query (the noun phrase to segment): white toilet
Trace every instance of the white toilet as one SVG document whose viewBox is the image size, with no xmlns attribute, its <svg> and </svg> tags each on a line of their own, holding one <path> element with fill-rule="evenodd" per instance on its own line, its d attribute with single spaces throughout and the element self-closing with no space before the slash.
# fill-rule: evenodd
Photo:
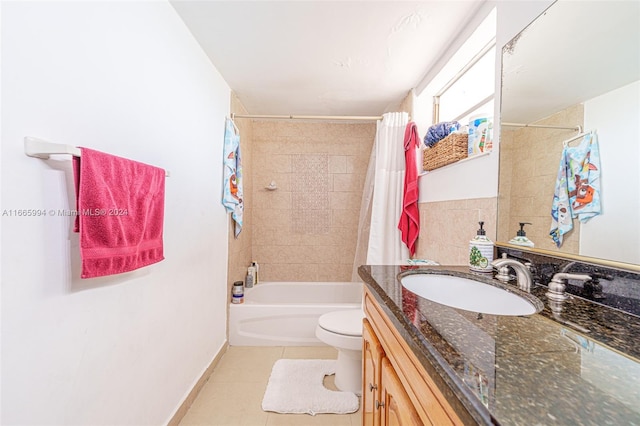
<svg viewBox="0 0 640 426">
<path fill-rule="evenodd" d="M 323 342 L 338 349 L 338 354 L 335 378 L 335 386 L 342 391 L 349 391 L 360 395 L 362 391 L 362 321 L 364 317 L 363 309 L 352 309 L 348 310 L 330 312 L 320 316 L 316 330 L 316 337 Z"/>
</svg>

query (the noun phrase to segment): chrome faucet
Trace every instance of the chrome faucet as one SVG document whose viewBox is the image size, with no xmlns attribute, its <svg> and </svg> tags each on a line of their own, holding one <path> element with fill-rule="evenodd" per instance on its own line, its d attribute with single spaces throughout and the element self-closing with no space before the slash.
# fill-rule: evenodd
<svg viewBox="0 0 640 426">
<path fill-rule="evenodd" d="M 548 300 L 549 307 L 555 320 L 575 328 L 585 333 L 589 333 L 589 330 L 576 323 L 563 319 L 561 314 L 565 300 L 568 298 L 565 292 L 565 280 L 569 279 L 580 280 L 587 282 L 593 278 L 589 275 L 583 274 L 575 274 L 560 272 L 555 274 L 548 285 L 549 289 L 546 293 Z"/>
<path fill-rule="evenodd" d="M 600 279 L 611 281 L 615 278 L 613 275 L 599 269 L 591 267 L 588 268 L 583 266 L 581 269 L 586 269 L 586 271 L 577 271 L 590 276 L 591 280 L 585 280 L 582 289 L 582 295 L 590 299 L 596 299 L 596 300 L 605 298 L 602 284 L 600 283 Z M 573 261 L 564 265 L 558 272 L 565 273 L 569 272 L 573 267 L 580 264 L 577 262 Z"/>
<path fill-rule="evenodd" d="M 586 281 L 589 281 L 593 278 L 589 275 L 583 274 L 574 274 L 561 272 L 555 274 L 551 280 L 548 285 L 549 290 L 546 293 L 547 298 L 552 301 L 557 302 L 561 302 L 567 299 L 565 292 L 566 285 L 565 284 L 565 280 L 570 279 Z"/>
<path fill-rule="evenodd" d="M 524 264 L 515 259 L 507 258 L 500 258 L 493 261 L 491 265 L 501 273 L 504 278 L 504 267 L 510 267 L 516 272 L 517 282 L 520 289 L 529 293 L 533 282 L 533 277 L 529 268 Z"/>
</svg>

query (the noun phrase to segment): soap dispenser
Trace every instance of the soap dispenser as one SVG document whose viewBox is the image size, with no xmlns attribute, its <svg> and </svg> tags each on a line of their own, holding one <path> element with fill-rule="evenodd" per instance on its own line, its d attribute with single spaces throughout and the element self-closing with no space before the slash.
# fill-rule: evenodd
<svg viewBox="0 0 640 426">
<path fill-rule="evenodd" d="M 486 231 L 483 229 L 484 221 L 479 222 L 480 227 L 477 232 L 477 235 L 470 241 L 469 248 L 469 267 L 471 271 L 478 272 L 491 273 L 493 269 L 491 263 L 493 260 L 494 248 L 494 244 L 486 235 Z"/>
<path fill-rule="evenodd" d="M 508 242 L 511 244 L 517 245 L 534 248 L 534 243 L 526 236 L 526 232 L 524 230 L 524 225 L 532 223 L 524 222 L 519 222 L 520 229 L 517 233 L 516 237 L 515 237 Z"/>
</svg>

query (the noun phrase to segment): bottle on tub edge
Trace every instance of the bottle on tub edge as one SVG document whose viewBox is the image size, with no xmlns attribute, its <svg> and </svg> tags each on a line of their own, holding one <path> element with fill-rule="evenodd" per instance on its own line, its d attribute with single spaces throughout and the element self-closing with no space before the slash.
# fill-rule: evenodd
<svg viewBox="0 0 640 426">
<path fill-rule="evenodd" d="M 259 279 L 259 266 L 257 262 L 253 261 L 251 265 L 251 266 L 255 268 L 254 279 L 254 283 L 255 285 L 259 284 L 260 280 Z"/>
<path fill-rule="evenodd" d="M 255 267 L 251 266 L 248 269 L 247 274 L 245 280 L 245 287 L 247 288 L 251 288 L 253 287 L 255 283 L 256 273 Z"/>
<path fill-rule="evenodd" d="M 486 237 L 486 231 L 483 229 L 484 221 L 479 222 L 480 227 L 477 232 L 477 235 L 469 242 L 469 267 L 471 271 L 478 272 L 488 273 L 492 272 L 493 268 L 491 264 L 493 260 L 494 244 L 490 239 Z"/>
<path fill-rule="evenodd" d="M 232 303 L 235 304 L 240 304 L 244 302 L 244 285 L 243 281 L 237 281 L 233 283 L 232 292 Z"/>
</svg>

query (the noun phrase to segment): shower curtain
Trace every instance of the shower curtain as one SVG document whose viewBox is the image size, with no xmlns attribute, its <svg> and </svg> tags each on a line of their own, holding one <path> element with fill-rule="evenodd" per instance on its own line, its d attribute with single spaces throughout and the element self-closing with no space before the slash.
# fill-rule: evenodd
<svg viewBox="0 0 640 426">
<path fill-rule="evenodd" d="M 408 114 L 404 112 L 385 113 L 382 120 L 378 121 L 375 140 L 371 155 L 363 192 L 359 222 L 358 237 L 352 277 L 352 281 L 360 281 L 356 269 L 361 265 L 405 264 L 410 257 L 408 249 L 402 242 L 398 224 L 402 210 L 403 190 L 405 171 L 404 134 L 408 119 Z"/>
</svg>

